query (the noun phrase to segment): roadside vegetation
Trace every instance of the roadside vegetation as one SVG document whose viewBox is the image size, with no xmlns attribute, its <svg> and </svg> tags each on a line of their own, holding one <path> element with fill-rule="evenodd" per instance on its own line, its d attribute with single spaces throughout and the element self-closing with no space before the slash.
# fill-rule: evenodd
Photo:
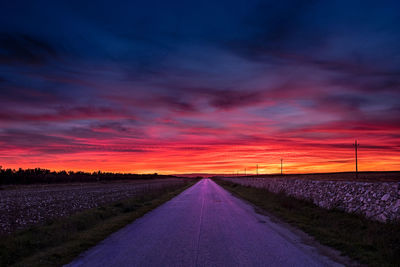
<svg viewBox="0 0 400 267">
<path fill-rule="evenodd" d="M 28 229 L 7 235 L 0 236 L 0 266 L 60 266 L 68 263 L 80 254 L 96 244 L 114 232 L 142 216 L 149 211 L 153 209 L 177 195 L 198 181 L 192 180 L 184 183 L 171 185 L 167 187 L 157 188 L 146 194 L 123 200 L 77 213 L 71 216 L 52 220 L 48 220 L 45 224 L 33 226 Z"/>
<path fill-rule="evenodd" d="M 283 193 L 275 194 L 263 189 L 242 186 L 234 183 L 216 179 L 215 181 L 229 191 L 238 196 L 252 203 L 271 214 L 299 228 L 310 235 L 323 244 L 337 249 L 347 256 L 363 264 L 371 266 L 400 266 L 400 222 L 381 223 L 376 221 L 369 220 L 360 215 L 346 213 L 339 210 L 329 210 L 321 208 L 308 201 L 298 199 L 288 196 Z"/>
</svg>

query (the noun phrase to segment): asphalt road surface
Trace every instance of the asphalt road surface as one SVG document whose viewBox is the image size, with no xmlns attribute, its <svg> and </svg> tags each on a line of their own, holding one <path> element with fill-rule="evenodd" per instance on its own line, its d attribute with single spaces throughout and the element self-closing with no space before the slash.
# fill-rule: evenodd
<svg viewBox="0 0 400 267">
<path fill-rule="evenodd" d="M 112 235 L 96 246 L 84 253 L 68 266 L 340 266 L 339 264 L 320 254 L 316 248 L 303 244 L 301 238 L 281 225 L 274 223 L 267 217 L 255 212 L 252 206 L 235 197 L 211 180 L 205 178 L 173 199 L 154 210 Z"/>
</svg>

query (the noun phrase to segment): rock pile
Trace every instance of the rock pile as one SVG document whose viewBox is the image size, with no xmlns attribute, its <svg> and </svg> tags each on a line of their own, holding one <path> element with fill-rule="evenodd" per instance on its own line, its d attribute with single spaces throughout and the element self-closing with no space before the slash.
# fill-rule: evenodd
<svg viewBox="0 0 400 267">
<path fill-rule="evenodd" d="M 351 213 L 355 213 L 362 214 L 369 218 L 385 222 L 396 220 L 400 220 L 400 182 L 366 182 L 334 181 L 301 180 L 278 178 L 223 178 L 226 180 L 246 186 L 250 186 L 260 188 L 264 188 L 274 193 L 278 193 L 282 192 L 288 195 L 301 199 L 306 199 L 321 207 L 329 209 L 336 208 Z"/>
</svg>

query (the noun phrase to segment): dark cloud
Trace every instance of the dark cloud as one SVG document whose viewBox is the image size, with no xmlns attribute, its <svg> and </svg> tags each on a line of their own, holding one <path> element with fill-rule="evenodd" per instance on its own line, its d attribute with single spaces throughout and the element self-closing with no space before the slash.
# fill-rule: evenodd
<svg viewBox="0 0 400 267">
<path fill-rule="evenodd" d="M 215 88 L 209 87 L 185 86 L 181 86 L 167 85 L 170 90 L 182 95 L 189 99 L 186 101 L 180 101 L 176 98 L 160 98 L 161 102 L 164 102 L 171 106 L 187 112 L 200 112 L 202 108 L 195 104 L 198 100 L 202 100 L 210 106 L 220 110 L 236 109 L 248 106 L 253 106 L 268 101 L 268 92 L 265 90 L 261 90 L 234 88 L 227 89 L 216 87 Z"/>
<path fill-rule="evenodd" d="M 0 93 L 2 96 L 0 103 L 2 103 L 3 109 L 7 108 L 10 105 L 15 107 L 15 104 L 22 105 L 25 107 L 32 105 L 36 105 L 39 104 L 43 105 L 61 103 L 67 100 L 66 97 L 62 97 L 59 93 L 52 91 L 47 91 L 42 89 L 38 89 L 26 87 L 17 86 L 13 85 L 9 85 L 8 82 L 5 82 L 4 85 L 0 86 Z"/>
<path fill-rule="evenodd" d="M 147 152 L 151 150 L 135 146 L 135 144 L 126 144 L 122 145 L 116 144 L 109 144 L 105 145 L 88 143 L 81 139 L 86 137 L 97 138 L 98 136 L 89 135 L 91 136 L 84 135 L 79 137 L 69 136 L 60 136 L 38 132 L 18 130 L 7 130 L 7 131 L 0 133 L 2 151 L 9 151 L 15 149 L 30 151 L 33 153 L 59 154 L 68 153 L 79 153 L 83 151 L 88 152 L 92 151 L 95 152 L 117 152 L 140 153 Z"/>
<path fill-rule="evenodd" d="M 224 90 L 222 91 L 216 91 L 210 94 L 210 104 L 215 107 L 221 109 L 228 109 L 241 107 L 248 106 L 252 106 L 264 101 L 264 94 L 261 92 L 236 91 L 230 90 Z"/>
<path fill-rule="evenodd" d="M 366 106 L 371 102 L 368 98 L 358 95 L 328 95 L 317 99 L 315 109 L 321 111 L 326 111 L 338 114 L 344 113 L 347 117 L 357 115 L 361 112 L 361 108 Z"/>
<path fill-rule="evenodd" d="M 91 129 L 96 130 L 105 131 L 103 130 L 109 131 L 107 130 L 115 131 L 123 133 L 130 131 L 128 130 L 130 129 L 123 124 L 124 123 L 112 121 L 106 122 L 108 121 L 101 121 L 103 122 L 96 123 L 91 125 Z"/>
<path fill-rule="evenodd" d="M 23 130 L 8 129 L 0 133 L 1 141 L 5 148 L 5 149 L 9 149 L 10 147 L 21 148 L 40 148 L 42 147 L 62 145 L 65 146 L 80 145 L 80 144 L 71 139 L 58 136 L 54 136 L 49 134 L 44 134 L 39 132 Z"/>
<path fill-rule="evenodd" d="M 312 9 L 315 1 L 308 0 L 297 0 L 293 1 L 277 1 L 261 2 L 254 8 L 254 12 L 246 17 L 244 26 L 248 28 L 249 35 L 244 39 L 236 39 L 227 44 L 235 51 L 254 60 L 258 60 L 264 56 L 268 56 L 268 53 L 282 51 L 297 49 L 298 47 L 314 45 L 320 42 L 321 37 L 319 32 L 314 29 L 307 28 L 312 25 L 307 24 L 306 16 Z"/>
<path fill-rule="evenodd" d="M 55 48 L 48 42 L 32 36 L 26 34 L 14 33 L 0 33 L 0 63 L 5 64 L 25 63 L 30 64 L 43 64 L 47 61 L 51 59 L 57 58 L 57 53 Z"/>
<path fill-rule="evenodd" d="M 73 120 L 81 120 L 97 118 L 105 119 L 106 118 L 119 118 L 134 117 L 122 112 L 112 108 L 106 107 L 81 107 L 56 107 L 52 112 L 28 113 L 27 112 L 9 111 L 0 112 L 0 121 L 25 122 L 53 122 Z"/>
<path fill-rule="evenodd" d="M 194 104 L 187 101 L 183 100 L 178 97 L 172 96 L 162 96 L 155 99 L 154 98 L 154 102 L 148 104 L 155 105 L 160 105 L 165 106 L 172 110 L 172 111 L 183 112 L 196 112 L 197 110 Z"/>
</svg>

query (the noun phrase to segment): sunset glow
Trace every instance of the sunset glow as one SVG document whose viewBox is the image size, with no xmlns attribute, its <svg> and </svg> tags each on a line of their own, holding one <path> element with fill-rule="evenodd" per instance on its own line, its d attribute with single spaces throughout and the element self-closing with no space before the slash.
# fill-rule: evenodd
<svg viewBox="0 0 400 267">
<path fill-rule="evenodd" d="M 359 141 L 359 171 L 379 171 L 400 170 L 400 86 L 398 46 L 400 39 L 400 18 L 394 7 L 376 8 L 373 1 L 357 5 L 341 1 L 288 5 L 265 5 L 250 1 L 222 1 L 213 5 L 212 11 L 205 5 L 163 1 L 152 4 L 137 3 L 128 8 L 104 4 L 88 7 L 76 2 L 35 4 L 28 1 L 22 4 L 10 4 L 0 10 L 0 165 L 4 168 L 46 168 L 54 170 L 70 170 L 176 174 L 185 173 L 238 173 L 255 173 L 259 163 L 259 173 L 279 173 L 281 157 L 286 173 L 354 171 L 354 139 Z M 290 22 L 278 19 L 290 17 Z"/>
</svg>

